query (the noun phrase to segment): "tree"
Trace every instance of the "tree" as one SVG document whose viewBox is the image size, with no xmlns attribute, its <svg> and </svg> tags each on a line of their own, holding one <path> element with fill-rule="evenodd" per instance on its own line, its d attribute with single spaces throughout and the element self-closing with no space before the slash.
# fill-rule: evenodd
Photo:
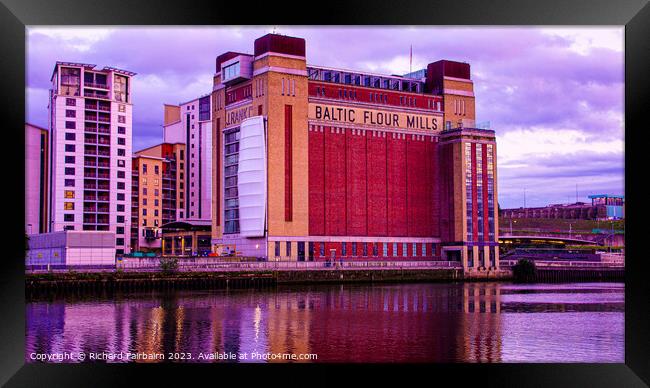
<svg viewBox="0 0 650 388">
<path fill-rule="evenodd" d="M 535 281 L 537 273 L 536 265 L 533 261 L 525 259 L 520 259 L 516 265 L 512 267 L 513 274 L 515 282 L 526 283 L 531 283 Z"/>
</svg>

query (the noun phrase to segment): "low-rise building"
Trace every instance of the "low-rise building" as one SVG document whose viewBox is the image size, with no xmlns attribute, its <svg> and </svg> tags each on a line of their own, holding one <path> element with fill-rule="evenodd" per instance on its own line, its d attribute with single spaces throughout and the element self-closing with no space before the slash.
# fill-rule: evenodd
<svg viewBox="0 0 650 388">
<path fill-rule="evenodd" d="M 67 230 L 55 232 L 29 235 L 29 248 L 26 258 L 26 268 L 33 269 L 43 268 L 58 269 L 80 267 L 102 267 L 111 268 L 115 267 L 116 244 L 115 233 L 110 231 L 84 231 Z"/>
<path fill-rule="evenodd" d="M 181 211 L 185 192 L 184 182 L 185 178 L 183 169 L 185 144 L 176 144 L 164 143 L 136 152 L 132 159 L 131 242 L 132 252 L 161 252 L 161 225 L 178 220 Z"/>
</svg>

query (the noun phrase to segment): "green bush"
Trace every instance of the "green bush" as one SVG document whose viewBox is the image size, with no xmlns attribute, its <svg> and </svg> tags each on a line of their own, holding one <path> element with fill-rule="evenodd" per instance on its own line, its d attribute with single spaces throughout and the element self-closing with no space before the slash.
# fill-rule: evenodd
<svg viewBox="0 0 650 388">
<path fill-rule="evenodd" d="M 173 258 L 161 257 L 160 260 L 160 268 L 163 273 L 172 273 L 178 270 L 178 260 L 177 258 Z"/>
<path fill-rule="evenodd" d="M 534 282 L 536 278 L 537 270 L 534 262 L 526 259 L 520 259 L 516 265 L 512 267 L 513 274 L 515 282 L 525 283 L 529 283 Z"/>
</svg>

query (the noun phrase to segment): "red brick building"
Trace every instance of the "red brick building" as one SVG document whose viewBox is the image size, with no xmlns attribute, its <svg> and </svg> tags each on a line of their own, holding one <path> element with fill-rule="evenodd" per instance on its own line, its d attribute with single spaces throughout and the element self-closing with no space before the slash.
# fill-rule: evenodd
<svg viewBox="0 0 650 388">
<path fill-rule="evenodd" d="M 458 260 L 469 270 L 493 270 L 498 268 L 496 189 L 496 147 L 494 131 L 475 127 L 475 102 L 469 64 L 445 60 L 433 62 L 424 69 L 405 75 L 388 75 L 307 65 L 305 39 L 270 34 L 255 40 L 253 55 L 231 52 L 217 56 L 213 95 L 213 210 L 212 241 L 215 252 L 236 251 L 243 255 L 262 256 L 272 260 L 418 260 Z"/>
</svg>

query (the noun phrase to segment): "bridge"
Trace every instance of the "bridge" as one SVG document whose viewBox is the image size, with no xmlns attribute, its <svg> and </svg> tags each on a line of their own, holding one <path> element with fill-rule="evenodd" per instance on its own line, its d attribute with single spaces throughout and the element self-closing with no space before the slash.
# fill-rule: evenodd
<svg viewBox="0 0 650 388">
<path fill-rule="evenodd" d="M 526 245 L 553 245 L 557 246 L 572 245 L 593 245 L 597 242 L 588 239 L 568 237 L 556 234 L 538 235 L 510 235 L 506 233 L 499 237 L 499 244 Z"/>
</svg>

